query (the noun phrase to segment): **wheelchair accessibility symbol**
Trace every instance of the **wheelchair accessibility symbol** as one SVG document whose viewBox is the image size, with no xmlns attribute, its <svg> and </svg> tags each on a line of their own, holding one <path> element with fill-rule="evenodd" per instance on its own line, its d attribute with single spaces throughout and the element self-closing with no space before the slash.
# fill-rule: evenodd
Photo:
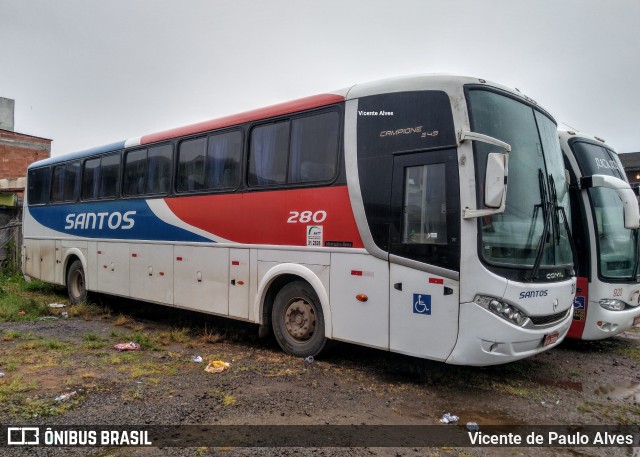
<svg viewBox="0 0 640 457">
<path fill-rule="evenodd" d="M 431 315 L 431 296 L 426 294 L 413 294 L 413 313 L 420 314 Z"/>
</svg>

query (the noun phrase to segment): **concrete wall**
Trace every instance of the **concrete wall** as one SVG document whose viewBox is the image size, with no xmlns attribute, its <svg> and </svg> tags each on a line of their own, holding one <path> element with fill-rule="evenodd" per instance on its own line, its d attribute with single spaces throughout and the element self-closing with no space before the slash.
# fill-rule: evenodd
<svg viewBox="0 0 640 457">
<path fill-rule="evenodd" d="M 0 129 L 5 130 L 14 131 L 14 117 L 15 101 L 11 99 L 0 97 Z"/>
</svg>

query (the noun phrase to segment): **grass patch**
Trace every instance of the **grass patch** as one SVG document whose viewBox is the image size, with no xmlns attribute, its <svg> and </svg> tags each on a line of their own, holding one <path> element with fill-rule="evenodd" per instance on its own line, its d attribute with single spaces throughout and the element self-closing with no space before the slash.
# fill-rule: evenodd
<svg viewBox="0 0 640 457">
<path fill-rule="evenodd" d="M 205 323 L 205 327 L 202 334 L 199 338 L 199 342 L 210 344 L 215 344 L 223 341 L 226 337 L 222 334 L 214 330 L 208 329 Z"/>
<path fill-rule="evenodd" d="M 33 339 L 34 337 L 32 332 L 23 332 L 16 330 L 11 329 L 6 331 L 5 331 L 3 335 L 3 341 L 12 341 L 18 339 Z"/>
<path fill-rule="evenodd" d="M 220 397 L 221 402 L 223 405 L 228 407 L 233 406 L 237 403 L 237 399 L 234 395 L 230 394 L 222 393 Z"/>
<path fill-rule="evenodd" d="M 48 303 L 66 301 L 66 297 L 58 292 L 62 290 L 57 286 L 38 281 L 33 281 L 27 282 L 20 276 L 4 276 L 0 275 L 0 322 L 32 321 L 44 316 L 56 314 L 52 309 L 48 307 Z"/>
<path fill-rule="evenodd" d="M 62 414 L 70 409 L 74 406 L 80 403 L 80 399 L 75 399 L 72 401 L 62 402 L 58 402 L 54 400 L 34 399 L 26 399 L 13 407 L 14 413 L 25 418 L 38 417 L 50 417 Z"/>
<path fill-rule="evenodd" d="M 188 328 L 183 328 L 181 329 L 172 329 L 168 331 L 163 331 L 158 333 L 157 338 L 158 342 L 163 345 L 168 345 L 172 343 L 181 343 L 183 344 L 189 342 L 191 339 L 189 333 L 190 332 Z"/>
<path fill-rule="evenodd" d="M 147 332 L 135 332 L 132 336 L 132 341 L 136 341 L 140 345 L 142 349 L 148 349 L 152 350 L 157 351 L 161 349 L 160 344 L 157 339 L 157 337 L 152 335 Z"/>
<path fill-rule="evenodd" d="M 628 357 L 637 363 L 640 363 L 640 348 L 636 347 L 618 347 L 613 350 L 614 353 L 619 355 Z"/>
<path fill-rule="evenodd" d="M 4 400 L 9 397 L 15 394 L 20 393 L 31 391 L 37 389 L 37 382 L 34 380 L 27 382 L 24 380 L 24 376 L 20 375 L 17 375 L 10 380 L 12 381 L 4 381 L 5 378 L 0 379 L 0 399 Z"/>
</svg>

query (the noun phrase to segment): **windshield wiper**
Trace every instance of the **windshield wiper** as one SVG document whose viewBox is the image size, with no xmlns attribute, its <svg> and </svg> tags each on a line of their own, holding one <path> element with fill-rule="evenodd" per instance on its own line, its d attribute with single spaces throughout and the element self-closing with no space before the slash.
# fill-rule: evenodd
<svg viewBox="0 0 640 457">
<path fill-rule="evenodd" d="M 544 251 L 544 246 L 548 237 L 553 210 L 552 209 L 554 205 L 549 201 L 548 191 L 544 182 L 544 174 L 540 168 L 538 174 L 542 203 L 541 201 L 541 206 L 543 213 L 543 231 L 536 249 L 536 256 L 530 278 L 531 281 L 537 279 Z"/>
<path fill-rule="evenodd" d="M 560 207 L 557 203 L 558 203 L 557 193 L 556 189 L 555 182 L 553 175 L 549 174 L 549 178 L 551 197 L 551 204 L 555 207 L 554 216 L 554 228 L 555 234 L 556 244 L 559 245 L 561 240 L 559 223 L 559 219 L 557 215 L 557 212 Z"/>
<path fill-rule="evenodd" d="M 549 175 L 552 193 L 555 204 L 556 226 L 557 234 L 556 238 L 557 240 L 557 244 L 560 245 L 561 238 L 560 231 L 559 223 L 557 215 L 558 211 L 562 215 L 563 223 L 570 246 L 572 254 L 572 259 L 575 266 L 577 259 L 577 250 L 573 239 L 565 210 L 563 206 L 559 204 L 557 197 L 555 182 L 553 175 Z"/>
</svg>

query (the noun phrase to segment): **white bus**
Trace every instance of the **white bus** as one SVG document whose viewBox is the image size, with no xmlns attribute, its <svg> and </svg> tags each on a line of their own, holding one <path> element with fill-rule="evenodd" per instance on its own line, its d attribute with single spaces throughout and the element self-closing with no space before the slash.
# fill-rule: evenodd
<svg viewBox="0 0 640 457">
<path fill-rule="evenodd" d="M 578 132 L 560 130 L 559 135 L 561 145 L 571 177 L 570 193 L 573 225 L 572 233 L 577 249 L 577 292 L 574 304 L 573 322 L 567 336 L 575 339 L 596 340 L 614 336 L 640 323 L 640 283 L 638 233 L 639 219 L 637 198 L 629 185 L 622 165 L 615 151 L 601 139 Z"/>
<path fill-rule="evenodd" d="M 480 79 L 452 76 L 413 76 L 374 82 L 37 162 L 29 167 L 24 224 L 24 273 L 32 277 L 67 286 L 72 302 L 84 300 L 88 291 L 117 295 L 259 323 L 261 334 L 271 330 L 284 350 L 297 356 L 315 355 L 329 338 L 456 364 L 479 365 L 499 364 L 530 356 L 559 344 L 571 324 L 575 282 L 566 217 L 569 206 L 562 156 L 553 118 L 530 99 L 513 90 Z"/>
</svg>

